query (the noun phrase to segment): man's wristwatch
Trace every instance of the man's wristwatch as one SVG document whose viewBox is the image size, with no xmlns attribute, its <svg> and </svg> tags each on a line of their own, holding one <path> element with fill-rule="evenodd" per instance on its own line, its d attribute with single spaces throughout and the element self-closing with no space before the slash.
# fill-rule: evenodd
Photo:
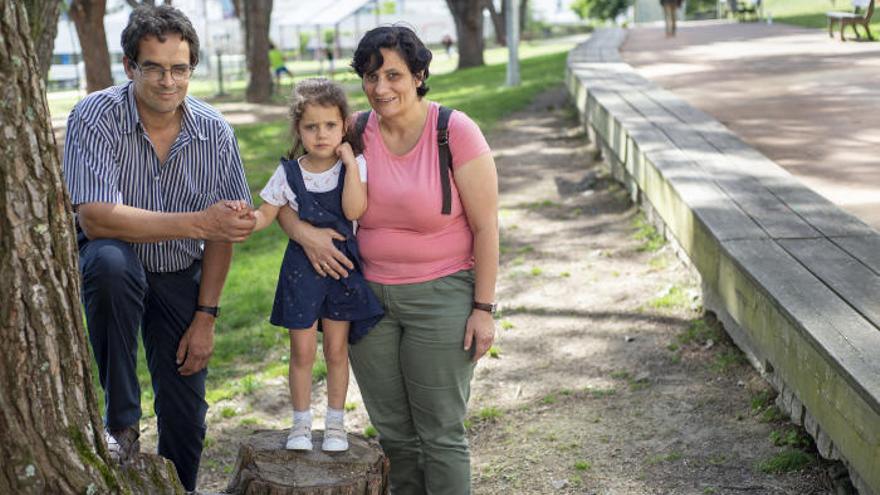
<svg viewBox="0 0 880 495">
<path fill-rule="evenodd" d="M 495 314 L 497 308 L 497 304 L 493 303 L 483 303 L 474 301 L 472 305 L 473 309 L 489 312 L 491 314 Z"/>
<path fill-rule="evenodd" d="M 211 306 L 197 305 L 196 311 L 203 312 L 211 315 L 215 317 L 215 318 L 219 316 L 220 310 L 219 306 Z"/>
</svg>

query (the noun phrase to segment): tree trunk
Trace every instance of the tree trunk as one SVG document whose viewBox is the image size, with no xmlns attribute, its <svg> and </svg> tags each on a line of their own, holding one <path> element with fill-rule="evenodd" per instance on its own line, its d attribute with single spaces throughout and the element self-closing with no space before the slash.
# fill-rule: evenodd
<svg viewBox="0 0 880 495">
<path fill-rule="evenodd" d="M 86 90 L 90 93 L 113 85 L 110 58 L 103 21 L 106 8 L 106 0 L 73 0 L 70 6 L 69 13 L 75 25 L 79 40 L 86 73 Z"/>
<path fill-rule="evenodd" d="M 486 6 L 489 11 L 495 34 L 496 43 L 501 46 L 506 46 L 506 14 L 504 1 L 502 0 L 502 9 L 500 13 L 496 8 L 493 0 L 486 0 Z"/>
<path fill-rule="evenodd" d="M 520 0 L 519 11 L 519 30 L 521 36 L 525 31 L 528 18 L 528 0 Z"/>
<path fill-rule="evenodd" d="M 246 46 L 247 59 L 249 72 L 249 80 L 246 92 L 246 101 L 254 103 L 266 103 L 270 102 L 273 90 L 273 84 L 268 56 L 269 46 L 269 28 L 273 0 L 251 0 L 245 2 Z"/>
<path fill-rule="evenodd" d="M 313 450 L 304 452 L 287 451 L 284 447 L 288 431 L 267 431 L 254 432 L 240 447 L 234 474 L 226 489 L 226 493 L 238 495 L 386 495 L 388 491 L 389 460 L 376 442 L 367 440 L 360 435 L 349 434 L 350 449 L 343 453 L 328 455 L 319 450 L 324 433 L 320 431 L 313 431 Z"/>
<path fill-rule="evenodd" d="M 34 43 L 41 77 L 45 82 L 51 64 L 54 42 L 57 32 L 57 26 L 62 2 L 57 0 L 25 0 L 25 6 L 27 10 L 30 29 L 30 36 Z"/>
<path fill-rule="evenodd" d="M 483 51 L 484 47 L 483 32 L 483 17 L 482 12 L 485 2 L 476 0 L 446 0 L 455 22 L 458 42 L 459 56 L 458 69 L 484 65 Z"/>
<path fill-rule="evenodd" d="M 4 103 L 0 108 L 0 131 L 4 143 L 0 171 L 0 292 L 0 339 L 4 343 L 0 359 L 0 467 L 0 494 L 61 494 L 108 493 L 128 490 L 132 493 L 182 493 L 172 465 L 156 456 L 139 456 L 125 470 L 116 470 L 109 460 L 91 378 L 90 360 L 81 315 L 77 249 L 69 200 L 64 189 L 44 91 L 21 0 L 0 0 L 0 89 Z"/>
</svg>

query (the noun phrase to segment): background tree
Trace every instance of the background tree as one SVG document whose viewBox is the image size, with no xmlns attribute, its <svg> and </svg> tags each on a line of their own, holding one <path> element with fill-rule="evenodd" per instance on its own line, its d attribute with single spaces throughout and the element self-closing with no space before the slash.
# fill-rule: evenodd
<svg viewBox="0 0 880 495">
<path fill-rule="evenodd" d="M 577 15 L 583 19 L 613 20 L 625 11 L 631 3 L 631 0 L 576 0 L 571 3 L 570 7 Z"/>
<path fill-rule="evenodd" d="M 33 41 L 42 80 L 46 80 L 51 63 L 55 37 L 57 33 L 58 20 L 63 2 L 56 0 L 25 0 L 24 5 L 27 10 L 30 28 L 30 34 Z"/>
<path fill-rule="evenodd" d="M 458 69 L 484 65 L 483 53 L 484 49 L 483 30 L 483 16 L 482 12 L 486 3 L 482 0 L 445 0 L 454 19 L 457 34 L 459 58 Z"/>
<path fill-rule="evenodd" d="M 249 74 L 249 79 L 246 91 L 246 101 L 254 103 L 266 103 L 270 101 L 273 89 L 273 84 L 268 55 L 269 47 L 269 29 L 273 0 L 249 0 L 244 3 L 244 9 L 246 33 L 246 52 Z"/>
<path fill-rule="evenodd" d="M 104 17 L 106 9 L 106 0 L 72 0 L 69 10 L 69 14 L 75 25 L 85 66 L 86 82 L 86 90 L 90 93 L 113 85 L 110 58 L 104 26 Z"/>
<path fill-rule="evenodd" d="M 0 108 L 0 127 L 3 133 L 0 174 L 0 299 L 0 339 L 4 344 L 0 359 L 0 405 L 0 493 L 11 494 L 156 493 L 183 493 L 171 462 L 149 455 L 140 455 L 122 471 L 111 465 L 99 416 L 81 314 L 77 250 L 69 200 L 63 187 L 55 141 L 25 9 L 21 0 L 0 0 L 0 83 L 4 103 Z"/>
<path fill-rule="evenodd" d="M 501 0 L 501 11 L 497 9 L 493 0 L 486 0 L 486 7 L 489 12 L 495 34 L 496 43 L 502 46 L 506 46 L 506 20 L 507 16 L 506 7 L 506 2 Z M 528 0 L 519 0 L 519 25 L 520 33 L 524 32 L 526 27 Z"/>
</svg>

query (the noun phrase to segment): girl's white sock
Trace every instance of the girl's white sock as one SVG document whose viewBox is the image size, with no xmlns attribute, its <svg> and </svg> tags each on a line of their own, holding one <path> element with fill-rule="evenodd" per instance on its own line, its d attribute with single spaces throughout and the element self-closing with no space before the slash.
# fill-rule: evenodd
<svg viewBox="0 0 880 495">
<path fill-rule="evenodd" d="M 344 422 L 344 409 L 333 409 L 328 406 L 326 412 L 326 422 L 330 423 L 331 422 L 340 423 L 340 424 Z"/>
<path fill-rule="evenodd" d="M 312 415 L 310 410 L 302 411 L 298 411 L 294 410 L 293 415 L 293 420 L 294 424 L 307 424 L 311 425 L 312 421 Z"/>
</svg>

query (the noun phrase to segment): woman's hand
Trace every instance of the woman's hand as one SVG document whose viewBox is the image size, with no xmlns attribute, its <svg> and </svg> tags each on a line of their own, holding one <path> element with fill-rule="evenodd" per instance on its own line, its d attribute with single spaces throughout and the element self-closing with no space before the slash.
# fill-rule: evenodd
<svg viewBox="0 0 880 495">
<path fill-rule="evenodd" d="M 472 360 L 476 362 L 484 355 L 492 345 L 494 341 L 495 331 L 494 320 L 492 314 L 488 312 L 480 310 L 473 310 L 467 321 L 464 342 L 464 351 L 470 350 L 473 344 L 475 347 Z"/>
<path fill-rule="evenodd" d="M 329 276 L 337 280 L 348 276 L 348 271 L 354 268 L 353 263 L 333 244 L 333 240 L 344 241 L 346 237 L 332 229 L 315 227 L 307 222 L 300 220 L 292 209 L 286 207 L 281 209 L 278 216 L 279 222 L 288 236 L 302 246 L 311 264 L 318 274 L 322 276 Z"/>
</svg>

